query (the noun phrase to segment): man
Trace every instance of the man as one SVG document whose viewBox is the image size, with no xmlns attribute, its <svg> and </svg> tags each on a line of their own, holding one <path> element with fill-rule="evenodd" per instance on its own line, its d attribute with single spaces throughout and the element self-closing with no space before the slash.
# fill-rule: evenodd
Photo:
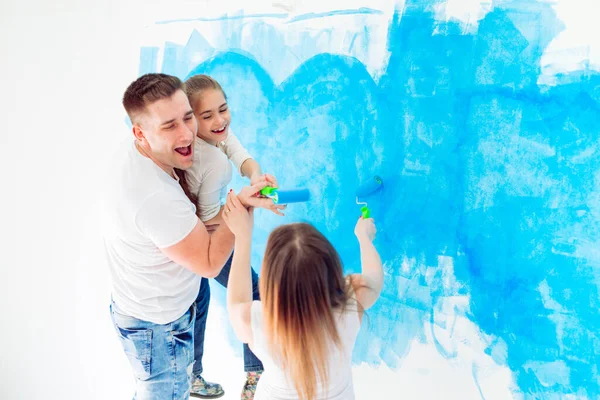
<svg viewBox="0 0 600 400">
<path fill-rule="evenodd" d="M 188 399 L 190 392 L 190 380 L 194 359 L 194 324 L 196 317 L 196 299 L 199 293 L 201 277 L 217 277 L 232 252 L 234 237 L 225 224 L 221 224 L 210 236 L 195 214 L 195 207 L 189 200 L 179 184 L 176 169 L 184 170 L 192 166 L 193 144 L 197 130 L 197 123 L 179 78 L 161 74 L 148 74 L 139 78 L 128 87 L 123 98 L 123 105 L 131 121 L 134 140 L 122 148 L 112 164 L 104 195 L 105 202 L 104 235 L 105 247 L 112 280 L 112 295 L 111 314 L 115 327 L 136 379 L 136 399 Z M 243 189 L 237 196 L 246 206 L 271 208 L 273 202 L 253 196 L 268 183 L 263 181 Z"/>
</svg>

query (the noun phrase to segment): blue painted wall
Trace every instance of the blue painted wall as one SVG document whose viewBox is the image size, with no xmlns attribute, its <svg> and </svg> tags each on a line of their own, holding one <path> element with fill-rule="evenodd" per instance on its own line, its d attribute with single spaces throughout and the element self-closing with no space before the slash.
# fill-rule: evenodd
<svg viewBox="0 0 600 400">
<path fill-rule="evenodd" d="M 429 321 L 451 330 L 439 316 L 441 300 L 450 296 L 469 295 L 471 320 L 485 333 L 488 354 L 511 370 L 521 391 L 531 398 L 559 397 L 567 393 L 590 398 L 599 398 L 600 332 L 599 265 L 600 169 L 598 132 L 600 77 L 589 72 L 560 76 L 558 85 L 543 91 L 537 85 L 542 51 L 562 28 L 549 7 L 532 1 L 503 2 L 485 17 L 474 35 L 461 35 L 459 25 L 437 23 L 421 1 L 408 1 L 402 15 L 397 13 L 390 27 L 388 48 L 391 54 L 386 71 L 377 84 L 357 59 L 325 53 L 309 59 L 279 85 L 275 85 L 256 55 L 235 49 L 235 32 L 230 52 L 217 53 L 197 31 L 185 47 L 167 42 L 163 65 L 156 68 L 157 48 L 142 48 L 140 73 L 157 70 L 184 77 L 203 72 L 218 79 L 227 92 L 233 115 L 232 128 L 266 171 L 275 172 L 282 187 L 306 186 L 314 193 L 312 202 L 290 206 L 284 220 L 266 212 L 258 213 L 253 262 L 258 267 L 269 231 L 279 223 L 307 219 L 328 235 L 339 250 L 349 272 L 358 270 L 358 250 L 352 231 L 359 212 L 354 195 L 357 186 L 376 173 L 385 179 L 385 189 L 368 200 L 379 229 L 377 245 L 385 262 L 386 280 L 382 298 L 370 312 L 354 355 L 355 361 L 398 368 L 414 339 L 424 340 L 424 322 Z M 265 25 L 256 47 L 282 49 L 282 37 Z M 439 255 L 452 259 L 456 285 L 444 285 Z M 190 62 L 190 54 L 204 54 L 202 64 Z M 444 358 L 457 356 L 436 343 Z M 417 260 L 408 268 L 400 268 L 405 259 Z M 238 177 L 235 187 L 244 184 Z"/>
</svg>

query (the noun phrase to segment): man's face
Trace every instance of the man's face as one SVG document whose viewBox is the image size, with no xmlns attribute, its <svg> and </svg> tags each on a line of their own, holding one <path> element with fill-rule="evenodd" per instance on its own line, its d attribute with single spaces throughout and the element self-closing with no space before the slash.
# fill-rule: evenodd
<svg viewBox="0 0 600 400">
<path fill-rule="evenodd" d="M 140 116 L 139 123 L 134 126 L 134 134 L 139 141 L 140 145 L 151 159 L 160 167 L 171 175 L 173 167 L 185 170 L 191 167 L 193 156 L 193 144 L 197 129 L 197 123 L 186 95 L 182 90 L 178 90 L 169 98 L 159 100 L 147 106 L 144 114 Z"/>
</svg>

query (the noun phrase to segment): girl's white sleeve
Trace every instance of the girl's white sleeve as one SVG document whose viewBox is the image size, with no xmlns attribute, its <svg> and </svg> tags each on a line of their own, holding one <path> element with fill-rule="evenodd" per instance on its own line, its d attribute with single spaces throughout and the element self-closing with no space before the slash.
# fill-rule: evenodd
<svg viewBox="0 0 600 400">
<path fill-rule="evenodd" d="M 239 174 L 242 175 L 241 168 L 243 163 L 247 160 L 252 158 L 248 151 L 244 148 L 235 135 L 230 131 L 228 136 L 226 140 L 219 143 L 219 147 L 227 156 L 231 160 L 235 166 Z"/>
<path fill-rule="evenodd" d="M 223 174 L 227 171 L 222 171 L 217 163 L 210 159 L 210 153 L 203 152 L 201 145 L 195 143 L 193 164 L 191 168 L 186 171 L 186 177 L 190 191 L 197 196 L 198 200 L 196 205 L 202 222 L 204 222 L 211 219 L 217 215 L 221 206 L 221 197 L 223 178 Z"/>
</svg>

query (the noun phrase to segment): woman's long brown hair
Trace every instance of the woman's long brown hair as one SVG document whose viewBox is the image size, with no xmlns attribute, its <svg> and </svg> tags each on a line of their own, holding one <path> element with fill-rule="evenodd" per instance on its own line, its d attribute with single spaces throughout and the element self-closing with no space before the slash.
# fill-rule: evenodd
<svg viewBox="0 0 600 400">
<path fill-rule="evenodd" d="M 260 280 L 260 296 L 262 301 L 265 335 L 272 354 L 281 364 L 287 376 L 293 382 L 301 400 L 312 400 L 316 397 L 319 381 L 326 387 L 331 372 L 327 369 L 332 343 L 341 350 L 342 343 L 336 324 L 335 310 L 345 311 L 350 297 L 350 285 L 344 278 L 340 257 L 331 243 L 312 225 L 304 223 L 282 225 L 275 229 L 269 237 L 265 253 Z"/>
</svg>

